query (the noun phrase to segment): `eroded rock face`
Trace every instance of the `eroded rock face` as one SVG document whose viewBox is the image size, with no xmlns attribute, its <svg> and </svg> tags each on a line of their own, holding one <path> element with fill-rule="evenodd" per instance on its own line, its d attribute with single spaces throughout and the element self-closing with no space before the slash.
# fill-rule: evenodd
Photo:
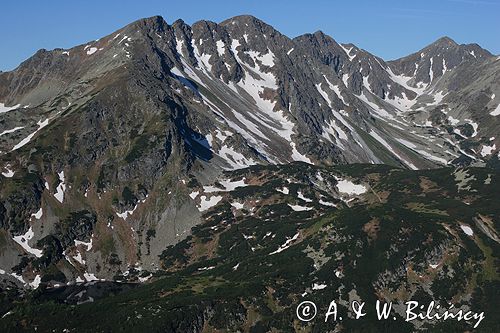
<svg viewBox="0 0 500 333">
<path fill-rule="evenodd" d="M 291 39 L 252 16 L 239 16 L 220 23 L 201 21 L 190 26 L 179 20 L 169 25 L 160 17 L 139 20 L 105 37 L 71 49 L 41 50 L 13 71 L 0 74 L 0 225 L 2 229 L 0 268 L 5 271 L 5 282 L 27 287 L 40 275 L 46 284 L 102 279 L 126 281 L 143 278 L 164 264 L 159 257 L 168 246 L 177 244 L 190 235 L 192 227 L 202 222 L 203 209 L 215 203 L 209 198 L 191 197 L 196 188 L 215 181 L 224 170 L 301 161 L 321 165 L 360 163 L 381 163 L 413 169 L 435 168 L 446 165 L 498 165 L 498 137 L 499 60 L 476 45 L 458 45 L 448 39 L 439 40 L 419 52 L 399 60 L 387 62 L 351 44 L 340 44 L 320 31 Z"/>
</svg>

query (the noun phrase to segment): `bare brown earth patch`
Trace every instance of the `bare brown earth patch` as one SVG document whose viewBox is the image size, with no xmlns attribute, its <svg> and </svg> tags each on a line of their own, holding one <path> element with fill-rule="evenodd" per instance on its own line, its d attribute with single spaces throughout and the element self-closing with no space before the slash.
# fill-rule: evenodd
<svg viewBox="0 0 500 333">
<path fill-rule="evenodd" d="M 370 242 L 376 239 L 377 237 L 378 232 L 380 229 L 380 220 L 377 218 L 372 218 L 370 221 L 363 226 L 363 231 L 368 234 L 367 235 L 369 239 Z"/>
<path fill-rule="evenodd" d="M 420 182 L 420 184 L 419 184 L 421 188 L 424 193 L 428 193 L 435 192 L 440 190 L 439 186 L 437 184 L 426 177 L 421 176 L 420 178 L 419 176 Z"/>
</svg>

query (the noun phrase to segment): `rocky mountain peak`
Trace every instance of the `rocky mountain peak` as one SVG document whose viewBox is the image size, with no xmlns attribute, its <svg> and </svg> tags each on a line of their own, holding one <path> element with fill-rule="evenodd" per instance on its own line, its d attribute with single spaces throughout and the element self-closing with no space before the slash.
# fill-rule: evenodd
<svg viewBox="0 0 500 333">
<path fill-rule="evenodd" d="M 493 56 L 490 52 L 482 48 L 476 44 L 459 44 L 449 37 L 445 36 L 425 47 L 420 52 L 422 59 L 427 55 L 427 58 L 437 56 L 454 63 L 457 58 L 460 57 L 462 61 L 481 61 Z"/>
<path fill-rule="evenodd" d="M 254 16 L 250 15 L 239 15 L 223 21 L 220 24 L 221 26 L 234 25 L 250 27 L 272 27 L 266 23 L 258 18 Z"/>
<path fill-rule="evenodd" d="M 190 27 L 185 21 L 181 19 L 178 19 L 174 21 L 171 26 L 175 29 L 181 29 L 190 28 Z"/>
<path fill-rule="evenodd" d="M 450 38 L 445 36 L 439 39 L 417 52 L 403 58 L 389 62 L 393 71 L 398 74 L 404 75 L 410 77 L 414 77 L 414 82 L 419 82 L 424 85 L 432 84 L 435 80 L 440 78 L 447 72 L 459 66 L 465 62 L 480 62 L 488 59 L 492 56 L 490 52 L 474 44 L 458 44 Z"/>
<path fill-rule="evenodd" d="M 238 36 L 245 36 L 245 40 L 246 42 L 249 38 L 253 40 L 266 39 L 272 39 L 276 37 L 290 39 L 284 36 L 273 27 L 272 26 L 253 16 L 249 15 L 240 15 L 242 16 L 237 16 L 219 23 L 219 26 L 225 28 L 229 34 Z"/>
<path fill-rule="evenodd" d="M 443 46 L 457 46 L 458 44 L 451 38 L 447 36 L 444 36 L 438 39 L 430 45 Z"/>
<path fill-rule="evenodd" d="M 162 16 L 158 15 L 154 16 L 137 20 L 127 26 L 130 27 L 134 27 L 132 26 L 139 27 L 146 27 L 151 28 L 160 27 L 168 25 L 167 23 Z"/>
</svg>

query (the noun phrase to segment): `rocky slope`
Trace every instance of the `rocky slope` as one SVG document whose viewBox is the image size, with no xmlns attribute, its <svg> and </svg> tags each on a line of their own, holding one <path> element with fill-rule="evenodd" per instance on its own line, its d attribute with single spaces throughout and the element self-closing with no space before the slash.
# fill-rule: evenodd
<svg viewBox="0 0 500 333">
<path fill-rule="evenodd" d="M 201 21 L 190 26 L 180 20 L 168 25 L 160 16 L 139 20 L 103 38 L 66 50 L 39 51 L 13 71 L 0 74 L 0 282 L 3 288 L 34 289 L 98 281 L 145 282 L 156 272 L 178 269 L 178 263 L 167 260 L 165 249 L 181 244 L 191 237 L 191 228 L 206 221 L 205 211 L 225 198 L 202 193 L 203 187 L 219 180 L 224 170 L 237 170 L 256 165 L 268 166 L 300 161 L 322 166 L 358 163 L 385 164 L 406 169 L 432 169 L 444 166 L 470 166 L 499 168 L 500 59 L 476 45 L 458 45 L 448 38 L 441 39 L 413 55 L 394 61 L 385 61 L 351 44 L 340 44 L 320 31 L 290 39 L 255 17 L 239 16 L 220 23 Z M 329 206 L 315 205 L 317 217 L 321 216 Z"/>
</svg>

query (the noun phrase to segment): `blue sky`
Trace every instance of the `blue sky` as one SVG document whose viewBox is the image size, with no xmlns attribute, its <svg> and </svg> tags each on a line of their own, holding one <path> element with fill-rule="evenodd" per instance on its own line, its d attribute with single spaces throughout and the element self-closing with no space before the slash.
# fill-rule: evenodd
<svg viewBox="0 0 500 333">
<path fill-rule="evenodd" d="M 170 24 L 179 17 L 190 24 L 202 19 L 218 22 L 236 15 L 251 14 L 272 25 L 287 36 L 292 37 L 305 33 L 321 30 L 340 42 L 351 42 L 387 60 L 397 58 L 414 52 L 442 36 L 447 35 L 459 43 L 477 43 L 495 54 L 500 54 L 500 0 L 422 0 L 418 1 L 366 0 L 343 2 L 332 0 L 231 0 L 183 0 L 172 1 L 166 0 L 136 1 L 124 0 L 94 1 L 54 0 L 48 1 L 2 0 L 0 4 L 0 70 L 11 70 L 39 49 L 67 48 L 102 37 L 139 18 L 157 15 L 162 15 Z"/>
</svg>

